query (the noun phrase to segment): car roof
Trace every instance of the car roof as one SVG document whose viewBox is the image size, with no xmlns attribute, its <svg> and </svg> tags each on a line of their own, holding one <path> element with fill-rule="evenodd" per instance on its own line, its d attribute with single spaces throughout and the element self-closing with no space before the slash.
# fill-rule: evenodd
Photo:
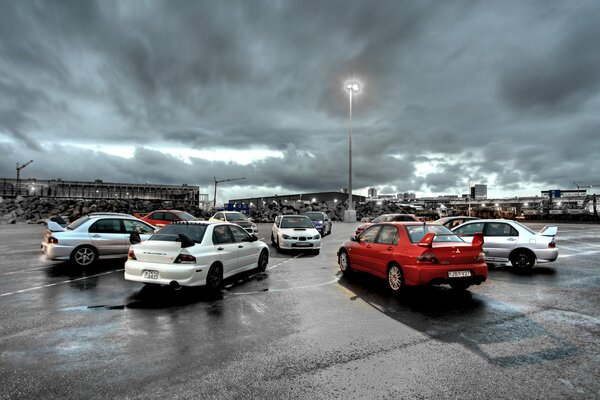
<svg viewBox="0 0 600 400">
<path fill-rule="evenodd" d="M 153 212 L 181 212 L 181 210 L 173 209 L 160 209 L 152 211 Z"/>
<path fill-rule="evenodd" d="M 90 218 L 99 217 L 121 217 L 125 218 L 138 219 L 132 215 L 123 213 L 105 212 L 95 212 L 93 213 L 87 214 L 86 216 Z"/>
</svg>

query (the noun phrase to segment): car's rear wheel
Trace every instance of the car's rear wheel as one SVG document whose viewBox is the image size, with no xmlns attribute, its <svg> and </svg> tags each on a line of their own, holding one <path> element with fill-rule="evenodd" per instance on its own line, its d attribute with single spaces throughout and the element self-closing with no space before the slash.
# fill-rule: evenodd
<svg viewBox="0 0 600 400">
<path fill-rule="evenodd" d="M 450 285 L 453 290 L 462 291 L 466 290 L 470 285 L 469 283 L 461 281 L 456 281 L 458 282 L 454 282 L 450 283 Z"/>
<path fill-rule="evenodd" d="M 527 270 L 533 268 L 535 261 L 535 256 L 531 252 L 520 250 L 511 255 L 510 261 L 513 266 L 520 269 L 525 269 Z"/>
<path fill-rule="evenodd" d="M 388 287 L 392 292 L 396 293 L 400 291 L 404 284 L 403 279 L 403 274 L 400 266 L 396 264 L 392 264 L 388 269 L 387 276 Z"/>
<path fill-rule="evenodd" d="M 341 250 L 338 256 L 338 264 L 341 271 L 344 275 L 348 274 L 352 272 L 351 263 L 348 255 L 346 251 L 345 250 Z"/>
<path fill-rule="evenodd" d="M 97 252 L 94 247 L 83 245 L 85 246 L 80 246 L 75 249 L 71 254 L 70 258 L 71 262 L 81 267 L 91 266 L 98 258 Z"/>
<path fill-rule="evenodd" d="M 221 264 L 215 262 L 210 268 L 206 280 L 206 284 L 208 289 L 213 290 L 218 290 L 221 288 L 223 277 L 223 272 Z"/>
<path fill-rule="evenodd" d="M 258 271 L 263 272 L 266 270 L 268 263 L 268 252 L 265 250 L 263 250 L 260 255 L 258 261 Z"/>
</svg>

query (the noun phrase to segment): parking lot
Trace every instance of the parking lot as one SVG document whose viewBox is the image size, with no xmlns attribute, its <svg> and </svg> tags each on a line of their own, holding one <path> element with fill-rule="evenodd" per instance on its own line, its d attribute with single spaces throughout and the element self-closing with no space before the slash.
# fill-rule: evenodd
<svg viewBox="0 0 600 400">
<path fill-rule="evenodd" d="M 40 252 L 42 225 L 0 225 L 0 399 L 43 398 L 345 398 L 516 398 L 529 399 L 598 398 L 600 367 L 600 225 L 558 224 L 557 246 L 561 254 L 556 262 L 538 266 L 530 273 L 518 272 L 507 266 L 490 269 L 488 281 L 463 293 L 444 287 L 409 288 L 396 297 L 386 291 L 385 283 L 364 273 L 341 278 L 335 257 L 339 245 L 349 238 L 357 224 L 334 223 L 332 234 L 324 238 L 321 254 L 279 253 L 271 246 L 270 264 L 265 273 L 249 273 L 225 282 L 225 288 L 217 296 L 200 288 L 176 291 L 166 287 L 157 289 L 123 280 L 123 261 L 104 261 L 83 270 L 66 263 L 45 261 Z M 271 224 L 259 224 L 259 239 L 269 242 Z M 529 224 L 531 228 L 538 231 L 544 224 Z"/>
</svg>

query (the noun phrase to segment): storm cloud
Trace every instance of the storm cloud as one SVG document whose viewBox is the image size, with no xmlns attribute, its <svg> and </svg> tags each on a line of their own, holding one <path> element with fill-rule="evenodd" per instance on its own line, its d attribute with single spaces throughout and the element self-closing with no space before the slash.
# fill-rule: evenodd
<svg viewBox="0 0 600 400">
<path fill-rule="evenodd" d="M 369 187 L 422 194 L 466 194 L 468 183 L 486 183 L 491 196 L 537 195 L 542 190 L 573 187 L 573 181 L 595 179 L 599 168 L 600 86 L 600 6 L 599 2 L 523 1 L 272 1 L 16 1 L 0 0 L 0 177 L 15 177 L 15 164 L 35 160 L 21 173 L 24 178 L 192 184 L 209 193 L 214 178 L 247 178 L 220 188 L 220 202 L 230 197 L 338 190 L 348 186 L 348 97 L 342 86 L 348 78 L 360 79 L 363 88 L 353 103 L 353 185 L 357 192 Z M 246 163 L 236 157 L 242 152 L 250 158 Z"/>
</svg>

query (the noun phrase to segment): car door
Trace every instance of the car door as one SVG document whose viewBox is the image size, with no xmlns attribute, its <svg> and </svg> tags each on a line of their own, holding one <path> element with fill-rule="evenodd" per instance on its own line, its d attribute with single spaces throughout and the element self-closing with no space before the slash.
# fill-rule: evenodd
<svg viewBox="0 0 600 400">
<path fill-rule="evenodd" d="M 362 269 L 368 272 L 373 271 L 374 267 L 373 266 L 372 251 L 375 240 L 382 226 L 376 225 L 378 226 L 372 226 L 366 229 L 358 236 L 356 245 L 352 247 L 350 258 L 352 262 L 357 269 Z"/>
<path fill-rule="evenodd" d="M 239 268 L 238 255 L 238 245 L 234 240 L 229 228 L 227 225 L 218 225 L 213 227 L 212 239 L 214 247 L 223 265 L 223 274 L 225 278 L 233 274 Z"/>
<path fill-rule="evenodd" d="M 97 220 L 89 227 L 88 232 L 90 239 L 94 246 L 98 251 L 99 256 L 107 256 L 123 254 L 124 256 L 127 252 L 129 247 L 129 238 L 122 226 L 122 222 L 120 219 L 112 218 L 103 218 Z"/>
<path fill-rule="evenodd" d="M 377 236 L 374 243 L 372 244 L 369 262 L 373 273 L 378 276 L 383 277 L 387 277 L 387 266 L 393 258 L 394 251 L 396 248 L 398 241 L 398 227 L 391 225 L 384 225 Z"/>
<path fill-rule="evenodd" d="M 251 235 L 240 227 L 231 225 L 229 228 L 236 244 L 238 249 L 238 260 L 239 270 L 255 268 L 258 262 L 258 251 L 259 249 L 256 241 L 253 242 L 249 241 Z"/>
<path fill-rule="evenodd" d="M 503 222 L 485 222 L 484 239 L 484 243 L 483 247 L 487 261 L 494 262 L 507 262 L 510 253 L 518 241 L 519 234 L 517 230 L 507 223 Z"/>
</svg>

